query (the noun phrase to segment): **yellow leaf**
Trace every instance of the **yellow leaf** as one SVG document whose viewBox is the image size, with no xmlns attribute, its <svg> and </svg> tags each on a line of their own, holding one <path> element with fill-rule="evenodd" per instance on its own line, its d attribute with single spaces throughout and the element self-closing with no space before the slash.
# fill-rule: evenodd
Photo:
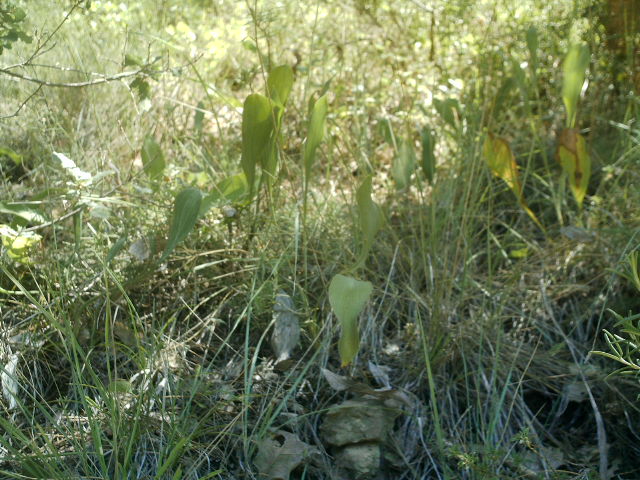
<svg viewBox="0 0 640 480">
<path fill-rule="evenodd" d="M 569 179 L 570 188 L 577 203 L 581 208 L 587 189 L 591 172 L 591 164 L 589 155 L 587 151 L 585 139 L 579 134 L 577 129 L 563 129 L 560 135 L 557 156 L 563 170 Z"/>
<path fill-rule="evenodd" d="M 514 193 L 519 200 L 522 196 L 522 187 L 519 181 L 516 161 L 508 143 L 503 139 L 495 136 L 491 132 L 485 141 L 483 148 L 483 152 L 488 165 L 493 174 L 501 178 L 509 187 Z"/>
<path fill-rule="evenodd" d="M 524 198 L 522 185 L 519 179 L 518 168 L 514 155 L 507 141 L 490 133 L 483 144 L 483 153 L 486 161 L 492 173 L 502 179 L 509 187 L 516 197 L 520 205 L 534 222 L 544 231 L 544 228 L 533 212 L 528 206 Z"/>
</svg>

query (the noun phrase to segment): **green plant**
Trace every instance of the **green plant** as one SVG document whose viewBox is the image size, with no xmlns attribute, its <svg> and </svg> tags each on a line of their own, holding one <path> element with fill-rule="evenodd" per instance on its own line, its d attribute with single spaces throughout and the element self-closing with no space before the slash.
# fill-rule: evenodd
<svg viewBox="0 0 640 480">
<path fill-rule="evenodd" d="M 12 2 L 6 1 L 0 7 L 0 56 L 5 49 L 10 49 L 14 43 L 21 41 L 28 43 L 32 43 L 32 37 L 25 33 L 22 25 L 26 18 L 26 14 L 24 10 L 15 6 Z"/>
<path fill-rule="evenodd" d="M 618 327 L 620 334 L 613 333 L 604 329 L 605 340 L 609 348 L 610 352 L 596 351 L 591 352 L 616 361 L 624 366 L 613 373 L 640 376 L 640 313 L 623 316 L 613 311 L 610 311 L 616 320 L 615 326 Z M 627 261 L 628 269 L 622 275 L 634 285 L 640 293 L 639 257 L 639 252 L 635 251 L 628 255 Z"/>
</svg>

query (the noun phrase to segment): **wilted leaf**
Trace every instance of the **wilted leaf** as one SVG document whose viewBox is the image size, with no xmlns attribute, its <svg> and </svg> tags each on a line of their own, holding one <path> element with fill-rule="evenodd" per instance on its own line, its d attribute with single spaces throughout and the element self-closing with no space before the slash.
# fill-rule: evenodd
<svg viewBox="0 0 640 480">
<path fill-rule="evenodd" d="M 494 135 L 489 133 L 483 145 L 483 153 L 486 161 L 492 173 L 502 179 L 509 187 L 516 197 L 520 205 L 535 223 L 542 229 L 544 229 L 534 213 L 529 209 L 524 198 L 523 193 L 522 186 L 519 179 L 518 168 L 512 151 L 507 141 Z"/>
<path fill-rule="evenodd" d="M 583 43 L 571 45 L 563 65 L 563 80 L 562 95 L 567 114 L 567 127 L 574 127 L 576 120 L 577 104 L 584 84 L 586 71 L 590 60 L 590 51 L 588 46 Z"/>
<path fill-rule="evenodd" d="M 586 193 L 591 173 L 591 163 L 589 155 L 587 151 L 585 139 L 579 134 L 577 129 L 564 129 L 560 134 L 557 154 L 564 173 L 568 176 L 570 188 L 577 203 L 581 208 Z"/>
<path fill-rule="evenodd" d="M 251 192 L 253 193 L 256 175 L 255 172 L 257 166 L 264 166 L 270 163 L 269 159 L 272 155 L 272 137 L 275 128 L 274 121 L 274 114 L 271 101 L 266 97 L 259 94 L 253 94 L 248 96 L 244 103 L 242 125 L 242 155 L 241 164 Z"/>
<path fill-rule="evenodd" d="M 186 188 L 178 194 L 175 201 L 172 220 L 166 247 L 160 261 L 166 259 L 179 243 L 184 240 L 193 228 L 198 217 L 202 196 L 199 190 L 194 188 Z"/>
<path fill-rule="evenodd" d="M 332 388 L 336 391 L 339 392 L 347 390 L 353 385 L 353 381 L 347 377 L 340 375 L 336 374 L 325 368 L 321 368 L 321 372 L 324 377 Z"/>
<path fill-rule="evenodd" d="M 20 263 L 26 264 L 30 264 L 29 254 L 32 249 L 39 244 L 42 237 L 34 232 L 21 231 L 17 231 L 6 225 L 0 225 L 0 236 L 2 240 L 2 245 L 7 249 L 7 253 L 9 257 Z"/>
<path fill-rule="evenodd" d="M 145 238 L 140 238 L 133 242 L 130 246 L 128 250 L 129 254 L 139 261 L 144 261 L 150 257 L 151 253 L 148 243 Z"/>
<path fill-rule="evenodd" d="M 436 169 L 435 148 L 435 139 L 430 129 L 424 128 L 421 133 L 422 153 L 422 169 L 429 183 L 433 184 Z"/>
<path fill-rule="evenodd" d="M 370 282 L 362 281 L 349 277 L 338 274 L 333 277 L 329 287 L 329 301 L 332 308 L 341 325 L 341 333 L 339 343 L 339 350 L 342 366 L 346 366 L 352 362 L 358 352 L 360 340 L 358 329 L 358 318 L 369 298 L 373 290 L 373 286 Z"/>
<path fill-rule="evenodd" d="M 60 162 L 61 167 L 67 171 L 74 179 L 78 183 L 90 183 L 92 178 L 91 174 L 82 170 L 78 168 L 74 161 L 72 160 L 64 154 L 57 152 L 53 152 L 53 156 Z"/>
<path fill-rule="evenodd" d="M 277 431 L 273 437 L 268 437 L 263 439 L 258 442 L 258 451 L 253 462 L 263 478 L 271 480 L 288 480 L 292 471 L 310 456 L 316 453 L 317 449 L 306 443 L 301 441 L 295 434 L 284 431 Z"/>
<path fill-rule="evenodd" d="M 416 159 L 415 153 L 413 147 L 409 141 L 403 140 L 402 139 L 398 152 L 393 161 L 391 172 L 398 190 L 404 190 L 409 187 L 411 176 L 415 167 Z"/>
<path fill-rule="evenodd" d="M 0 381 L 2 388 L 3 395 L 8 404 L 8 409 L 10 410 L 15 409 L 18 405 L 18 392 L 19 386 L 16 375 L 17 375 L 18 354 L 13 354 L 9 356 L 8 362 L 4 366 L 0 375 Z"/>
<path fill-rule="evenodd" d="M 515 158 L 507 141 L 490 133 L 484 142 L 483 151 L 486 161 L 492 173 L 502 179 L 519 199 L 522 194 L 522 188 L 518 176 L 518 169 Z"/>
<path fill-rule="evenodd" d="M 378 383 L 379 384 L 386 388 L 391 388 L 389 373 L 392 369 L 390 367 L 382 365 L 378 365 L 370 361 L 369 360 L 368 365 L 369 370 Z"/>
<path fill-rule="evenodd" d="M 271 338 L 271 345 L 277 358 L 278 363 L 288 359 L 291 353 L 298 344 L 300 336 L 300 330 L 298 316 L 295 310 L 293 302 L 290 296 L 281 291 L 277 294 L 273 310 L 274 326 Z"/>
<path fill-rule="evenodd" d="M 288 100 L 294 81 L 294 76 L 292 68 L 288 65 L 283 65 L 273 68 L 268 76 L 267 83 L 268 91 L 271 98 L 275 101 L 284 106 Z"/>
<path fill-rule="evenodd" d="M 304 164 L 305 186 L 307 186 L 310 178 L 312 168 L 315 158 L 317 149 L 323 139 L 324 135 L 325 121 L 328 107 L 326 95 L 319 98 L 314 104 L 309 123 L 309 128 L 307 138 L 304 149 Z"/>
<path fill-rule="evenodd" d="M 372 185 L 372 177 L 367 176 L 357 191 L 356 198 L 358 209 L 358 217 L 360 230 L 362 237 L 362 250 L 357 261 L 357 265 L 364 263 L 373 244 L 375 236 L 382 226 L 383 222 L 382 214 L 378 205 L 371 199 Z"/>
<path fill-rule="evenodd" d="M 14 215 L 30 223 L 41 224 L 45 222 L 46 220 L 41 213 L 36 210 L 27 207 L 23 204 L 5 204 L 0 201 L 0 213 L 11 215 Z"/>
<path fill-rule="evenodd" d="M 148 174 L 151 179 L 155 180 L 161 177 L 165 167 L 165 161 L 163 153 L 159 145 L 152 136 L 147 135 L 145 138 L 142 149 L 141 155 L 144 171 Z"/>
<path fill-rule="evenodd" d="M 560 233 L 569 239 L 576 242 L 585 243 L 589 243 L 593 241 L 596 237 L 595 233 L 586 229 L 572 225 L 560 227 Z"/>
</svg>

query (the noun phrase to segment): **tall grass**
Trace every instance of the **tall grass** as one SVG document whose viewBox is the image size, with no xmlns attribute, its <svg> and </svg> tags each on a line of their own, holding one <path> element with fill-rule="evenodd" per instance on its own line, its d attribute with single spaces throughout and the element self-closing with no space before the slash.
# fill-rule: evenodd
<svg viewBox="0 0 640 480">
<path fill-rule="evenodd" d="M 328 410 L 381 386 L 368 362 L 383 368 L 406 404 L 383 446 L 382 473 L 390 478 L 637 478 L 637 378 L 607 376 L 616 366 L 588 352 L 606 349 L 602 329 L 617 332 L 607 309 L 638 312 L 637 294 L 619 276 L 621 262 L 637 247 L 638 102 L 635 94 L 614 93 L 590 2 L 405 2 L 138 2 L 120 5 L 95 0 L 89 10 L 75 12 L 56 36 L 57 43 L 27 73 L 56 82 L 86 81 L 88 72 L 112 74 L 128 68 L 125 57 L 150 64 L 148 97 L 127 79 L 84 89 L 41 88 L 16 117 L 2 121 L 0 145 L 23 155 L 21 166 L 0 155 L 2 204 L 19 205 L 46 217 L 42 224 L 18 221 L 8 210 L 0 210 L 0 221 L 42 234 L 42 241 L 17 262 L 3 246 L 0 282 L 2 394 L 0 425 L 0 469 L 6 478 L 253 478 L 260 475 L 253 462 L 264 441 L 285 430 L 318 450 L 291 473 L 291 478 L 339 478 L 338 453 L 324 442 L 319 428 Z M 190 235 L 167 245 L 175 195 L 190 187 L 221 200 L 215 187 L 242 171 L 242 102 L 252 93 L 269 94 L 268 71 L 286 63 L 296 71 L 276 141 L 279 166 L 254 203 L 244 195 L 215 205 L 198 219 Z M 581 93 L 576 125 L 587 140 L 594 171 L 581 209 L 573 200 L 556 159 L 556 136 L 565 122 L 560 65 L 570 45 L 580 39 L 592 46 L 587 88 Z M 331 279 L 344 272 L 372 283 L 373 295 L 358 318 L 359 345 L 351 366 L 338 353 L 339 324 L 327 297 Z M 505 183 L 491 174 L 481 148 L 489 131 L 508 140 L 518 166 L 524 198 L 545 229 L 538 228 Z M 280 289 L 292 297 L 303 335 L 289 362 L 276 365 L 268 342 L 274 323 L 273 302 Z M 357 191 L 368 175 L 384 222 L 364 248 Z M 312 107 L 327 99 L 325 135 L 312 160 L 305 151 Z M 25 6 L 31 26 L 54 27 L 65 6 L 35 1 Z M 33 92 L 33 86 L 0 75 L 0 88 L 10 110 Z M 154 139 L 167 165 L 150 179 L 143 166 L 144 139 Z M 94 179 L 84 185 L 52 160 L 52 152 L 63 152 Z M 421 131 L 433 131 L 434 170 L 420 168 Z M 324 368 L 358 383 L 360 390 L 334 392 L 320 371 Z M 30 45 L 17 45 L 0 58 L 7 65 L 29 54 Z M 414 150 L 416 168 L 393 169 L 394 162 L 410 160 Z"/>
</svg>

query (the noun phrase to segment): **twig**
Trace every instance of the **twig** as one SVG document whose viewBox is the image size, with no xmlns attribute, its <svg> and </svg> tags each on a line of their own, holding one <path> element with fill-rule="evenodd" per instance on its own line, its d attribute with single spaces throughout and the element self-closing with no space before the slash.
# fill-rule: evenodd
<svg viewBox="0 0 640 480">
<path fill-rule="evenodd" d="M 5 68 L 0 68 L 0 74 L 5 74 L 18 80 L 15 81 L 26 81 L 37 84 L 41 86 L 60 88 L 82 88 L 119 80 L 149 72 L 144 66 L 143 68 L 133 71 L 128 71 L 108 76 L 104 76 L 99 79 L 81 82 L 52 82 L 10 71 Z"/>
<path fill-rule="evenodd" d="M 5 119 L 12 118 L 18 116 L 18 115 L 22 109 L 29 101 L 33 97 L 42 89 L 43 85 L 39 85 L 34 92 L 29 95 L 20 105 L 14 113 L 9 115 L 0 116 L 0 119 Z"/>
<path fill-rule="evenodd" d="M 37 47 L 28 59 L 23 63 L 24 65 L 29 64 L 35 58 L 39 55 L 41 51 L 51 40 L 67 21 L 75 10 L 76 10 L 83 1 L 84 0 L 77 0 L 69 10 L 63 19 L 45 39 L 42 43 L 39 42 Z"/>
<path fill-rule="evenodd" d="M 84 205 L 77 208 L 49 222 L 45 223 L 32 227 L 24 229 L 21 231 L 28 232 L 34 231 L 53 226 L 62 221 L 78 213 L 86 207 Z"/>
</svg>

